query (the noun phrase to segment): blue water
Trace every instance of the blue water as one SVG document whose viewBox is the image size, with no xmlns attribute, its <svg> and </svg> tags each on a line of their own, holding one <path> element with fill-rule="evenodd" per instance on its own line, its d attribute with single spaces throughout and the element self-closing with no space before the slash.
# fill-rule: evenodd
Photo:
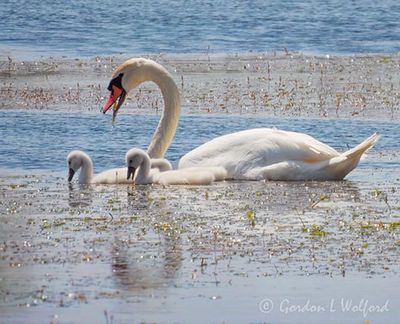
<svg viewBox="0 0 400 324">
<path fill-rule="evenodd" d="M 59 171 L 66 170 L 66 157 L 69 151 L 76 149 L 84 150 L 92 157 L 96 171 L 124 165 L 124 157 L 127 150 L 133 147 L 139 147 L 146 149 L 158 121 L 157 116 L 119 114 L 116 126 L 111 126 L 111 116 L 98 113 L 79 113 L 29 112 L 15 110 L 13 111 L 0 111 L 0 169 L 29 169 Z M 281 119 L 266 117 L 255 117 L 202 115 L 204 116 L 183 116 L 173 142 L 167 153 L 166 157 L 172 161 L 176 161 L 186 152 L 217 136 L 244 129 L 260 127 L 274 127 L 307 133 L 339 150 L 343 151 L 357 144 L 374 132 L 379 131 L 383 136 L 374 149 L 377 152 L 400 152 L 400 132 L 397 122 L 377 122 L 373 121 L 310 119 Z M 393 167 L 400 168 L 400 162 L 379 158 L 366 161 L 363 165 L 368 168 L 377 167 Z"/>
<path fill-rule="evenodd" d="M 315 53 L 347 54 L 352 53 L 394 53 L 400 51 L 400 2 L 396 0 L 320 0 L 299 1 L 295 0 L 267 1 L 263 0 L 242 1 L 238 0 L 190 0 L 170 1 L 166 0 L 138 1 L 89 0 L 85 1 L 19 0 L 2 0 L 0 14 L 0 51 L 6 48 L 19 49 L 42 55 L 92 56 L 124 53 L 129 54 L 154 53 L 194 53 L 210 51 L 217 53 L 280 50 L 286 49 Z"/>
</svg>

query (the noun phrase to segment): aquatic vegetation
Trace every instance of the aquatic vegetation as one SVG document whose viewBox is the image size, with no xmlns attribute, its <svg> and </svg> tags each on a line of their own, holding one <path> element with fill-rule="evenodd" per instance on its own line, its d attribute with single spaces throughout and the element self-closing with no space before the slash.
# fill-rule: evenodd
<svg viewBox="0 0 400 324">
<path fill-rule="evenodd" d="M 284 116 L 347 117 L 351 118 L 378 117 L 393 118 L 399 114 L 398 103 L 399 83 L 394 81 L 392 76 L 396 75 L 398 62 L 397 57 L 379 56 L 358 56 L 353 58 L 335 57 L 326 58 L 309 56 L 296 53 L 284 53 L 266 54 L 257 55 L 211 57 L 207 60 L 198 60 L 191 58 L 157 57 L 159 61 L 181 79 L 181 88 L 184 88 L 182 100 L 184 111 L 188 113 L 254 113 L 268 111 L 275 115 Z M 111 72 L 124 58 L 110 57 L 97 60 L 41 60 L 33 62 L 25 61 L 0 62 L 0 74 L 7 75 L 7 79 L 0 85 L 0 107 L 9 108 L 39 109 L 89 111 L 98 109 L 103 100 L 103 85 L 107 83 Z M 149 84 L 142 87 L 132 94 L 134 100 L 128 100 L 127 109 L 143 112 L 156 113 L 160 110 L 162 99 L 161 95 L 153 85 Z M 88 76 L 77 83 L 73 77 L 77 73 Z M 41 81 L 44 77 L 48 80 L 45 87 Z"/>
<path fill-rule="evenodd" d="M 392 222 L 388 224 L 387 225 L 388 230 L 392 232 L 396 231 L 400 226 L 400 221 L 394 221 L 396 222 Z"/>
<path fill-rule="evenodd" d="M 175 311 L 169 300 L 190 303 L 223 302 L 249 295 L 259 297 L 258 289 L 278 294 L 273 288 L 275 284 L 285 291 L 285 285 L 336 282 L 338 277 L 354 278 L 372 286 L 382 278 L 388 278 L 390 285 L 381 289 L 386 294 L 398 272 L 400 199 L 399 179 L 396 175 L 399 155 L 395 145 L 389 152 L 381 148 L 370 156 L 372 164 L 359 169 L 347 182 L 225 182 L 206 187 L 181 187 L 177 188 L 117 186 L 89 188 L 66 187 L 64 175 L 31 176 L 9 175 L 0 178 L 0 279 L 2 302 L 15 313 L 21 313 L 27 308 L 36 306 L 39 312 L 61 313 L 66 307 L 104 305 L 108 310 L 100 320 L 113 321 L 111 310 L 121 306 L 154 314 L 155 304 L 162 314 Z M 222 59 L 209 56 L 202 59 L 158 57 L 181 80 L 183 109 L 188 113 L 226 114 L 233 113 L 262 113 L 275 116 L 374 118 L 397 118 L 399 111 L 399 84 L 393 76 L 398 72 L 398 57 L 319 58 L 289 52 L 243 57 L 226 56 Z M 0 84 L 0 108 L 14 108 L 86 111 L 96 110 L 104 100 L 104 85 L 112 70 L 123 58 L 89 60 L 56 60 L 32 62 L 5 61 L 0 68 L 4 79 Z M 162 105 L 160 94 L 153 85 L 143 85 L 128 102 L 129 111 L 157 113 Z M 77 84 L 73 76 L 77 73 L 87 76 Z M 375 161 L 391 161 L 387 170 Z M 263 119 L 263 122 L 279 123 L 278 119 Z M 65 319 L 47 318 L 57 322 Z M 237 127 L 248 126 L 246 121 Z"/>
<path fill-rule="evenodd" d="M 325 231 L 323 226 L 322 225 L 312 224 L 311 227 L 302 226 L 302 231 L 308 233 L 313 237 L 323 237 L 327 235 L 328 233 L 329 232 Z"/>
<path fill-rule="evenodd" d="M 251 225 L 252 226 L 254 227 L 255 225 L 255 212 L 252 210 L 247 210 L 247 218 L 249 222 Z"/>
</svg>

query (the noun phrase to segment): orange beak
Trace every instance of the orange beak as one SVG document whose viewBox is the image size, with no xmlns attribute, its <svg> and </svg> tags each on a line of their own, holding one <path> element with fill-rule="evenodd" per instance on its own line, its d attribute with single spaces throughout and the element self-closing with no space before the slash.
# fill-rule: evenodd
<svg viewBox="0 0 400 324">
<path fill-rule="evenodd" d="M 117 110 L 118 110 L 122 104 L 125 99 L 125 96 L 126 94 L 124 90 L 120 88 L 115 85 L 112 85 L 111 92 L 110 96 L 107 102 L 103 108 L 103 113 L 105 114 L 114 103 L 119 99 L 120 99 L 117 105 L 116 111 Z"/>
</svg>

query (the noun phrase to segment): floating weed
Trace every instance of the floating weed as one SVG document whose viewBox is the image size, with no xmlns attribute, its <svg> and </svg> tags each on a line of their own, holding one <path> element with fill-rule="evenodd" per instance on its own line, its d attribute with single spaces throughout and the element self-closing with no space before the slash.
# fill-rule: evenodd
<svg viewBox="0 0 400 324">
<path fill-rule="evenodd" d="M 45 219 L 44 221 L 43 219 L 43 222 L 41 226 L 41 230 L 43 230 L 51 228 L 51 224 Z"/>
<path fill-rule="evenodd" d="M 108 204 L 108 205 L 112 206 L 114 203 L 118 203 L 121 202 L 117 199 L 109 198 L 107 202 Z"/>
<path fill-rule="evenodd" d="M 309 201 L 311 202 L 311 208 L 313 208 L 318 205 L 321 201 L 325 201 L 329 199 L 329 196 L 324 194 L 320 194 L 319 196 L 317 195 L 310 195 Z"/>
<path fill-rule="evenodd" d="M 304 225 L 302 227 L 302 232 L 305 233 L 311 233 L 309 234 L 313 237 L 323 237 L 327 235 L 328 233 L 329 232 L 325 231 L 322 225 L 312 224 L 311 228 L 309 228 Z"/>
<path fill-rule="evenodd" d="M 360 248 L 356 251 L 356 253 L 359 257 L 360 256 L 364 255 L 364 250 Z"/>
<path fill-rule="evenodd" d="M 97 226 L 96 229 L 97 232 L 103 232 L 107 230 L 107 228 L 108 230 L 107 225 L 103 225 L 101 226 Z"/>
<path fill-rule="evenodd" d="M 66 224 L 65 220 L 56 220 L 53 224 L 54 227 L 64 226 L 62 225 Z"/>
<path fill-rule="evenodd" d="M 397 222 L 394 222 L 387 224 L 388 231 L 392 232 L 396 231 L 397 228 L 400 227 L 400 221 L 395 221 Z"/>
<path fill-rule="evenodd" d="M 252 227 L 256 226 L 255 225 L 255 212 L 253 210 L 249 209 L 246 213 L 248 221 L 249 221 Z"/>
<path fill-rule="evenodd" d="M 107 221 L 109 219 L 105 217 L 97 217 L 85 216 L 82 220 L 84 223 L 95 222 Z"/>
<path fill-rule="evenodd" d="M 94 219 L 93 218 L 89 216 L 85 216 L 83 219 L 84 224 L 85 223 L 88 223 L 92 221 L 94 221 Z"/>
<path fill-rule="evenodd" d="M 374 223 L 367 221 L 368 222 L 363 222 L 359 224 L 361 230 L 365 231 L 380 230 L 386 230 L 390 232 L 392 232 L 396 230 L 400 225 L 400 221 L 389 223 L 378 222 Z"/>
<path fill-rule="evenodd" d="M 360 225 L 361 230 L 370 230 L 374 229 L 374 225 L 369 222 L 362 222 Z"/>
<path fill-rule="evenodd" d="M 383 193 L 382 190 L 378 189 L 379 188 L 374 188 L 372 192 L 372 196 L 376 198 L 377 198 L 381 197 Z"/>
<path fill-rule="evenodd" d="M 82 260 L 88 262 L 92 261 L 93 259 L 93 257 L 91 255 L 85 254 L 83 255 L 82 256 Z"/>
<path fill-rule="evenodd" d="M 204 195 L 206 200 L 208 200 L 209 196 L 209 195 L 208 191 L 205 191 Z"/>
<path fill-rule="evenodd" d="M 153 226 L 155 230 L 159 232 L 162 231 L 170 231 L 172 230 L 172 226 L 168 223 L 155 223 Z"/>
</svg>

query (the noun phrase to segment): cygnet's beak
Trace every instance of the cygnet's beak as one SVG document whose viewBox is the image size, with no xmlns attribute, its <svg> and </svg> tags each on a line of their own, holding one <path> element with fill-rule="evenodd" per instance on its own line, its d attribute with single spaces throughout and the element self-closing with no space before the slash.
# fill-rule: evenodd
<svg viewBox="0 0 400 324">
<path fill-rule="evenodd" d="M 136 168 L 129 166 L 127 170 L 127 180 L 134 179 L 135 171 L 136 173 Z"/>
<path fill-rule="evenodd" d="M 71 180 L 72 180 L 75 173 L 75 171 L 71 168 L 69 168 L 69 170 L 68 181 L 71 182 Z"/>
</svg>

